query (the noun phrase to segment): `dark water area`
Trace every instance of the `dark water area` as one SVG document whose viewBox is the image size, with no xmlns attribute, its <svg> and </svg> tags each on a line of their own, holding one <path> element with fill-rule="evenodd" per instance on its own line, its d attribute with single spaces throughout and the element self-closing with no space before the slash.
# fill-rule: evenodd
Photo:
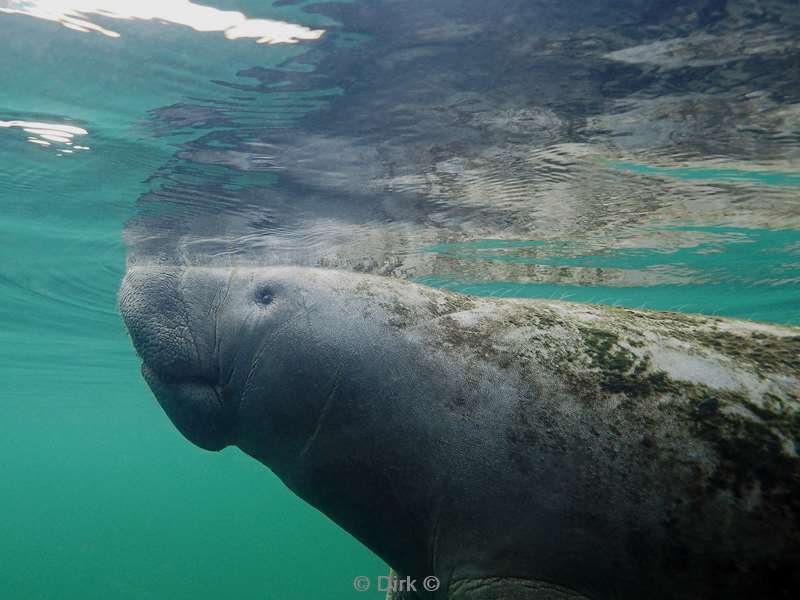
<svg viewBox="0 0 800 600">
<path fill-rule="evenodd" d="M 0 1 L 0 358 L 3 473 L 0 479 L 0 563 L 8 598 L 380 598 L 352 590 L 354 576 L 384 574 L 386 566 L 350 536 L 291 494 L 269 471 L 231 448 L 214 455 L 190 446 L 174 429 L 148 392 L 116 306 L 116 292 L 127 264 L 323 266 L 385 275 L 481 295 L 562 299 L 800 324 L 800 9 L 796 1 L 569 1 L 385 0 L 341 2 L 211 0 L 213 9 L 182 1 L 140 2 L 74 0 Z"/>
</svg>

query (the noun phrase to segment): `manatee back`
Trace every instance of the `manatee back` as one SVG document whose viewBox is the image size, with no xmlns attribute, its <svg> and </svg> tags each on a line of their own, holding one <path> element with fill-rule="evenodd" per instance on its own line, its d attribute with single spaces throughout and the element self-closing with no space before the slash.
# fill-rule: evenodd
<svg viewBox="0 0 800 600">
<path fill-rule="evenodd" d="M 484 368 L 489 364 L 524 391 L 514 407 L 502 408 L 507 398 L 484 397 L 453 404 L 450 410 L 462 419 L 478 421 L 488 440 L 504 439 L 488 460 L 477 451 L 465 483 L 442 519 L 455 539 L 439 536 L 440 555 L 450 555 L 455 581 L 491 581 L 492 585 L 463 583 L 451 589 L 465 598 L 545 597 L 562 591 L 535 588 L 534 581 L 575 582 L 575 588 L 593 597 L 710 598 L 792 597 L 800 588 L 800 339 L 799 329 L 694 315 L 616 309 L 561 302 L 500 301 L 431 294 L 440 311 L 427 319 L 398 318 L 398 326 L 426 340 L 429 351 Z M 497 461 L 503 476 L 481 470 L 483 460 Z M 489 403 L 495 414 L 488 419 L 479 407 Z"/>
</svg>

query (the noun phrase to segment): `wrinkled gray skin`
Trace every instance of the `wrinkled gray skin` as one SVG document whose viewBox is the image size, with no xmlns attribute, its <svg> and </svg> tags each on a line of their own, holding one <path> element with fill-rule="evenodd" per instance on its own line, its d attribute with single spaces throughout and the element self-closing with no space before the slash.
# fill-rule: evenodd
<svg viewBox="0 0 800 600">
<path fill-rule="evenodd" d="M 212 451 L 234 444 L 272 469 L 292 490 L 353 534 L 403 575 L 419 578 L 435 574 L 443 583 L 435 598 L 765 598 L 796 597 L 800 564 L 798 439 L 800 330 L 713 318 L 615 309 L 552 301 L 533 302 L 470 298 L 385 278 L 305 268 L 180 268 L 135 266 L 128 271 L 120 295 L 121 310 L 143 365 L 144 376 L 167 415 L 191 442 Z"/>
</svg>

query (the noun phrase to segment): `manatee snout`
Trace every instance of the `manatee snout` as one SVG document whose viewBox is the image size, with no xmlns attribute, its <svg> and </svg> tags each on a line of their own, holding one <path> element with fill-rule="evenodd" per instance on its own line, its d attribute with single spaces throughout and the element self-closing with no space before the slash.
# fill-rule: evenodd
<svg viewBox="0 0 800 600">
<path fill-rule="evenodd" d="M 217 328 L 221 303 L 222 284 L 212 275 L 204 274 L 202 278 L 178 269 L 151 267 L 136 267 L 128 270 L 120 291 L 119 306 L 135 348 L 142 360 L 143 376 L 165 412 L 183 435 L 191 442 L 204 449 L 217 451 L 235 442 L 236 404 L 226 386 L 226 376 L 221 365 Z"/>
</svg>

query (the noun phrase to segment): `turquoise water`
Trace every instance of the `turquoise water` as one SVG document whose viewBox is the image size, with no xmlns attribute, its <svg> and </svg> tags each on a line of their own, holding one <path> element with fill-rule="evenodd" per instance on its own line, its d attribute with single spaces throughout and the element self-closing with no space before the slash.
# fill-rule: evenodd
<svg viewBox="0 0 800 600">
<path fill-rule="evenodd" d="M 458 274 L 443 274 L 418 278 L 419 282 L 468 294 L 536 298 L 549 298 L 656 310 L 681 311 L 788 324 L 800 324 L 800 231 L 796 230 L 686 226 L 666 232 L 703 234 L 703 238 L 686 247 L 666 250 L 646 247 L 613 250 L 554 242 L 485 240 L 437 245 L 422 250 L 479 264 L 494 262 L 551 267 L 557 270 L 577 267 L 592 270 L 596 273 L 593 285 L 578 285 L 566 282 L 461 281 Z M 603 273 L 622 272 L 633 281 L 613 284 L 603 283 Z M 635 284 L 636 275 L 647 282 Z M 647 281 L 648 274 L 654 274 L 656 281 Z"/>
<path fill-rule="evenodd" d="M 402 264 L 399 275 L 468 293 L 573 300 L 800 324 L 800 177 L 795 144 L 768 123 L 752 150 L 751 130 L 715 121 L 714 130 L 698 129 L 709 149 L 695 139 L 662 146 L 642 99 L 641 131 L 614 124 L 631 106 L 600 107 L 597 97 L 563 99 L 573 85 L 543 89 L 563 65 L 546 65 L 532 97 L 543 98 L 540 114 L 510 93 L 470 87 L 452 77 L 495 75 L 493 65 L 441 69 L 434 58 L 448 46 L 407 40 L 377 15 L 370 29 L 356 13 L 311 10 L 311 3 L 215 1 L 216 8 L 328 30 L 321 42 L 266 45 L 174 24 L 83 15 L 120 37 L 70 29 L 53 20 L 0 12 L 0 207 L 0 413 L 3 471 L 0 480 L 0 559 L 5 599 L 378 598 L 352 589 L 354 576 L 384 574 L 387 567 L 354 539 L 290 493 L 268 470 L 232 448 L 214 455 L 195 448 L 182 439 L 149 394 L 116 307 L 116 292 L 128 259 L 215 260 L 221 256 L 265 261 L 329 259 L 335 266 Z M 627 66 L 614 72 L 599 45 L 596 76 L 638 82 Z M 663 93 L 668 128 L 676 100 Z M 595 130 L 578 131 L 574 122 L 603 121 Z M 621 94 L 612 81 L 601 91 L 580 94 Z M 734 166 L 706 166 L 707 154 Z M 376 40 L 391 40 L 373 62 Z M 463 106 L 476 107 L 466 127 Z M 640 102 L 639 89 L 630 91 L 629 103 Z M 470 50 L 459 45 L 448 61 Z M 734 81 L 731 104 L 741 101 Z M 737 73 L 757 66 L 736 63 Z"/>
<path fill-rule="evenodd" d="M 84 36 L 57 25 L 26 18 L 0 15 L 5 37 L 0 42 L 0 119 L 70 124 L 89 130 L 80 143 L 91 149 L 63 155 L 57 147 L 32 145 L 18 128 L 0 129 L 0 371 L 4 383 L 0 398 L 0 453 L 4 457 L 0 489 L 0 558 L 3 598 L 29 600 L 279 598 L 320 598 L 371 597 L 352 590 L 354 576 L 384 574 L 388 569 L 359 543 L 294 496 L 266 469 L 234 449 L 211 455 L 188 444 L 164 416 L 140 376 L 138 362 L 116 308 L 116 292 L 125 267 L 124 222 L 134 214 L 136 198 L 160 184 L 149 179 L 175 152 L 171 138 L 156 138 L 144 123 L 149 110 L 195 96 L 226 97 L 213 82 L 265 56 L 264 47 L 173 29 L 166 31 L 122 22 L 123 41 Z M 170 64 L 169 48 L 179 47 L 193 58 L 189 65 Z M 290 46 L 274 46 L 266 54 L 277 62 L 296 49 Z M 159 33 L 166 33 L 163 47 L 150 43 Z"/>
<path fill-rule="evenodd" d="M 791 172 L 749 170 L 730 168 L 673 168 L 623 162 L 609 164 L 612 168 L 630 172 L 651 175 L 671 177 L 687 180 L 726 181 L 737 181 L 750 182 L 762 185 L 795 187 L 800 186 L 800 174 Z"/>
</svg>

